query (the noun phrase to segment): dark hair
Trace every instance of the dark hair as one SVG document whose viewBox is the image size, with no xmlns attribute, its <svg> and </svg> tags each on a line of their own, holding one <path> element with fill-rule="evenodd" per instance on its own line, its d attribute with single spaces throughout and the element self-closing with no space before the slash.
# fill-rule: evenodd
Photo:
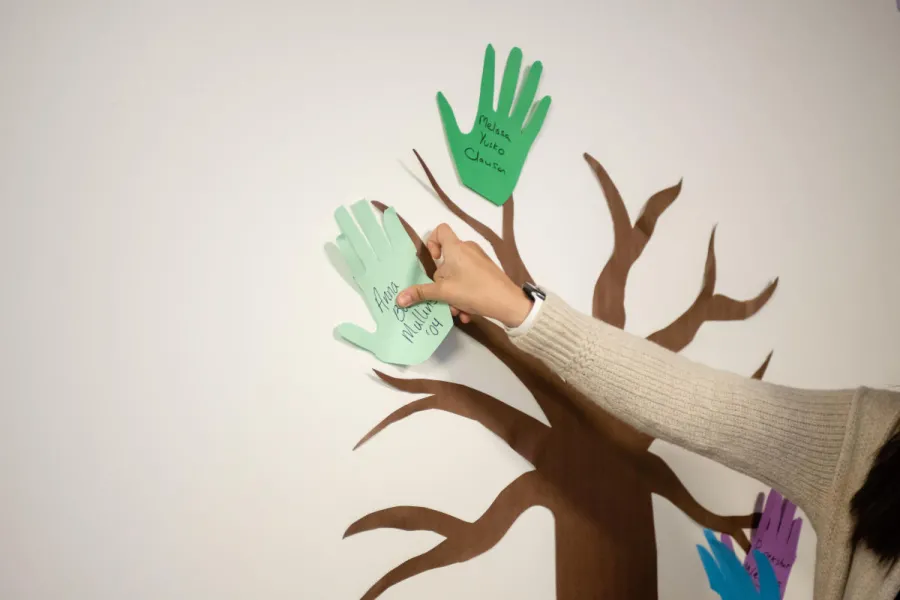
<svg viewBox="0 0 900 600">
<path fill-rule="evenodd" d="M 883 565 L 894 566 L 900 561 L 900 428 L 898 428 L 891 439 L 881 448 L 864 483 L 851 500 L 851 512 L 855 520 L 855 525 L 852 541 L 854 547 L 861 543 L 873 551 Z"/>
</svg>

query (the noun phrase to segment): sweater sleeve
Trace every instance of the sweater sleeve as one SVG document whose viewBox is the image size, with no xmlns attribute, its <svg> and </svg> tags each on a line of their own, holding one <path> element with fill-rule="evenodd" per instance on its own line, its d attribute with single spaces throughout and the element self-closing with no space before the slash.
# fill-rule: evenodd
<svg viewBox="0 0 900 600">
<path fill-rule="evenodd" d="M 813 391 L 780 386 L 709 368 L 577 311 L 552 294 L 543 305 L 533 327 L 525 334 L 511 339 L 516 346 L 546 363 L 551 369 L 602 408 L 641 431 L 710 458 L 778 489 L 806 512 L 814 522 L 826 511 L 834 478 L 845 441 L 855 390 Z"/>
</svg>

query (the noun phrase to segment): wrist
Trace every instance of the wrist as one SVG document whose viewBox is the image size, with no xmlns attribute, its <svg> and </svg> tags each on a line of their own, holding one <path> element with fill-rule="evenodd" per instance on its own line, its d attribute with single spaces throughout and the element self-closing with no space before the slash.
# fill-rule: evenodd
<svg viewBox="0 0 900 600">
<path fill-rule="evenodd" d="M 504 314 L 498 319 L 502 324 L 508 328 L 515 328 L 520 326 L 526 319 L 531 311 L 534 304 L 533 300 L 526 295 L 521 288 L 513 286 L 505 296 L 504 307 Z"/>
</svg>

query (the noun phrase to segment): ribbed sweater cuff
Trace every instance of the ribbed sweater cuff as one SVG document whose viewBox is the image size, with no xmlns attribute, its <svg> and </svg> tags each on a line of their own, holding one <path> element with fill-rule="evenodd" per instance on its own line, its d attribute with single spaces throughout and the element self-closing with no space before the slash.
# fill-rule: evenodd
<svg viewBox="0 0 900 600">
<path fill-rule="evenodd" d="M 584 324 L 579 322 L 583 317 L 571 308 L 556 295 L 548 293 L 546 301 L 544 302 L 533 326 L 526 334 L 511 338 L 515 345 L 529 354 L 540 359 L 565 380 L 579 353 L 584 351 Z"/>
</svg>

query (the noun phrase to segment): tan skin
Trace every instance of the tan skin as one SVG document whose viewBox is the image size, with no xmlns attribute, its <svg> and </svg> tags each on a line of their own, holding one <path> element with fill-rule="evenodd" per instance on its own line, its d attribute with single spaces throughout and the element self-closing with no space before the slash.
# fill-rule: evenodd
<svg viewBox="0 0 900 600">
<path fill-rule="evenodd" d="M 403 308 L 428 300 L 433 300 L 450 304 L 453 316 L 458 316 L 463 323 L 468 323 L 472 315 L 491 318 L 509 327 L 519 326 L 525 319 L 532 308 L 532 302 L 487 255 L 476 242 L 461 241 L 447 224 L 441 224 L 432 233 L 425 244 L 434 261 L 440 261 L 434 275 L 434 283 L 417 285 L 402 291 L 397 298 L 397 304 Z"/>
</svg>

